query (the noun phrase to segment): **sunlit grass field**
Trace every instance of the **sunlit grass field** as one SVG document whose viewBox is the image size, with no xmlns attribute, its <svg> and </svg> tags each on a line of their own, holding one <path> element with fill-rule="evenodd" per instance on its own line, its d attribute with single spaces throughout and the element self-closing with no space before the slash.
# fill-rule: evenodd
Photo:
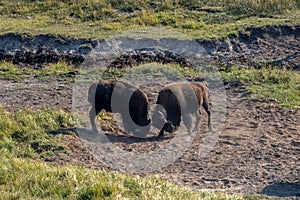
<svg viewBox="0 0 300 200">
<path fill-rule="evenodd" d="M 268 25 L 293 24 L 299 24 L 300 20 L 300 4 L 298 0 L 268 0 L 264 1 L 242 0 L 201 1 L 195 0 L 190 1 L 174 0 L 151 1 L 125 0 L 93 0 L 71 1 L 72 0 L 58 1 L 49 0 L 41 1 L 33 1 L 21 0 L 13 1 L 5 0 L 0 2 L 0 33 L 15 32 L 21 33 L 38 34 L 47 34 L 71 36 L 77 38 L 90 38 L 99 39 L 106 38 L 126 30 L 147 27 L 161 27 L 168 28 L 182 32 L 192 38 L 197 38 L 204 39 L 225 37 L 230 34 L 234 34 L 248 27 L 256 27 Z M 164 37 L 172 37 L 169 34 Z"/>
</svg>

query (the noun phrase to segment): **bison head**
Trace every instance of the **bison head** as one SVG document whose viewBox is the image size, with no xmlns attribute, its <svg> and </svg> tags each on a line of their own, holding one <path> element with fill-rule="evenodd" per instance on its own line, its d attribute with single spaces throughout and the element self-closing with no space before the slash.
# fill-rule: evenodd
<svg viewBox="0 0 300 200">
<path fill-rule="evenodd" d="M 162 129 L 168 132 L 172 133 L 176 131 L 177 129 L 177 128 L 171 121 L 167 120 L 167 117 L 165 109 L 162 106 L 158 105 L 157 106 L 152 116 L 152 125 L 157 128 L 160 129 Z"/>
</svg>

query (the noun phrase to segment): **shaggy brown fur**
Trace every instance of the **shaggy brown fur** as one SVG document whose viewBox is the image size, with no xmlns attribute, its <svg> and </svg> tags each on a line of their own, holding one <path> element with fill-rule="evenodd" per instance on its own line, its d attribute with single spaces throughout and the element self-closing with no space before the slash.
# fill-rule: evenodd
<svg viewBox="0 0 300 200">
<path fill-rule="evenodd" d="M 193 115 L 197 116 L 196 117 L 196 121 L 194 131 L 198 129 L 200 121 L 200 107 L 203 106 L 206 111 L 208 115 L 208 126 L 210 131 L 212 130 L 211 121 L 211 112 L 209 106 L 209 92 L 206 84 L 202 82 L 177 82 L 168 85 L 160 91 L 157 101 L 157 105 L 158 104 L 164 107 L 166 114 L 163 114 L 160 110 L 158 115 L 163 116 L 165 123 L 164 127 L 160 130 L 159 136 L 163 136 L 165 131 L 172 133 L 177 130 L 180 125 L 182 115 L 184 123 L 187 128 L 190 134 L 193 122 Z M 153 123 L 158 120 L 153 119 Z M 155 123 L 152 124 L 157 127 Z"/>
<path fill-rule="evenodd" d="M 120 113 L 122 117 L 122 120 L 125 131 L 134 132 L 142 127 L 146 127 L 152 121 L 148 117 L 148 99 L 144 92 L 132 85 L 121 81 L 112 79 L 100 81 L 90 86 L 88 94 L 88 100 L 92 105 L 90 112 L 90 122 L 93 130 L 97 131 L 95 119 L 99 112 L 104 109 L 106 112 Z M 147 129 L 142 131 L 149 131 L 149 128 L 145 128 Z"/>
</svg>

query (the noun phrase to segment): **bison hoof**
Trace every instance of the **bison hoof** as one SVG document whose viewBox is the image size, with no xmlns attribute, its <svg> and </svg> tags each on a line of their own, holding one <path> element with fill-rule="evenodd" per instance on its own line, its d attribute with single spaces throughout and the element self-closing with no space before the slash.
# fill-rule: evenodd
<svg viewBox="0 0 300 200">
<path fill-rule="evenodd" d="M 161 131 L 158 136 L 159 137 L 163 137 L 164 136 L 164 132 L 162 131 Z"/>
</svg>

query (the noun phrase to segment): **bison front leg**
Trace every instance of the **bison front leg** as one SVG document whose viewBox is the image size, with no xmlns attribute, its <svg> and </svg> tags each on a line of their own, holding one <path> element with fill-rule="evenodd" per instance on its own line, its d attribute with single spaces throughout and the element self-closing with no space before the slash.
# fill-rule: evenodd
<svg viewBox="0 0 300 200">
<path fill-rule="evenodd" d="M 164 129 L 161 129 L 159 133 L 158 137 L 163 137 L 164 135 Z"/>
<path fill-rule="evenodd" d="M 99 108 L 98 106 L 95 107 L 93 106 L 90 111 L 89 114 L 90 122 L 92 129 L 92 131 L 98 132 L 96 125 L 96 121 L 95 123 L 96 117 L 102 109 L 103 108 Z"/>
</svg>

